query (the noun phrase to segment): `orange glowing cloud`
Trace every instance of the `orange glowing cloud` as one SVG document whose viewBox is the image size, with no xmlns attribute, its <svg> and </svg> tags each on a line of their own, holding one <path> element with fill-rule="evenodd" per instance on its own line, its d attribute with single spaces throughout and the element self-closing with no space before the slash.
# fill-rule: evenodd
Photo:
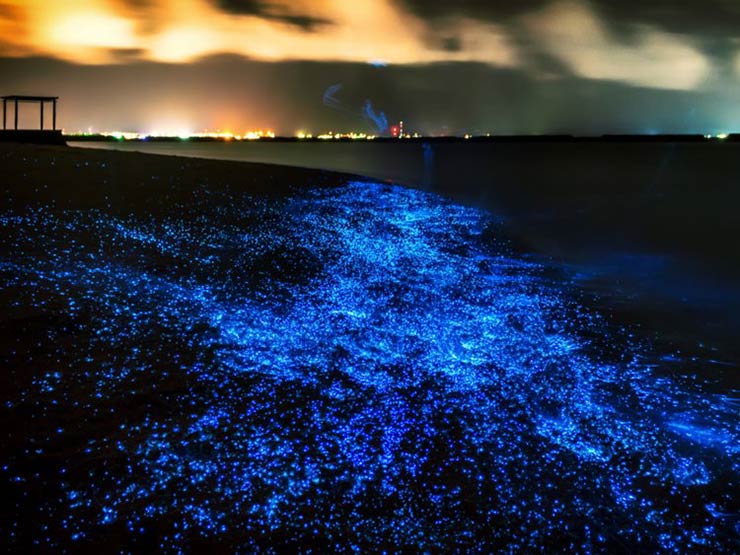
<svg viewBox="0 0 740 555">
<path fill-rule="evenodd" d="M 451 15 L 444 20 L 444 33 L 454 38 L 455 47 L 451 49 L 438 44 L 428 22 L 408 11 L 396 0 L 274 0 L 264 3 L 256 12 L 234 13 L 221 9 L 218 0 L 0 0 L 0 55 L 17 56 L 32 54 L 56 57 L 83 64 L 119 63 L 135 59 L 167 63 L 186 63 L 208 55 L 228 53 L 266 61 L 301 60 L 359 62 L 381 61 L 392 64 L 419 64 L 441 62 L 475 62 L 527 70 L 527 53 L 520 49 L 531 38 L 547 54 L 562 61 L 573 74 L 586 79 L 611 80 L 646 87 L 689 90 L 701 86 L 712 69 L 709 58 L 687 37 L 672 34 L 644 25 L 634 28 L 634 39 L 628 44 L 613 35 L 585 0 L 554 0 L 541 10 L 522 15 L 518 21 L 506 25 Z"/>
<path fill-rule="evenodd" d="M 706 78 L 711 68 L 709 62 L 696 45 L 691 44 L 691 40 L 644 25 L 635 27 L 634 39 L 626 44 L 615 39 L 585 3 L 574 0 L 559 0 L 545 9 L 525 17 L 526 23 L 532 32 L 552 54 L 568 65 L 576 75 L 591 79 L 620 81 L 639 86 L 665 89 L 688 90 L 697 88 Z"/>
<path fill-rule="evenodd" d="M 400 9 L 398 3 L 388 0 L 297 0 L 290 3 L 290 10 L 328 23 L 315 33 L 280 19 L 223 12 L 212 0 L 163 0 L 138 8 L 136 3 L 104 0 L 0 0 L 0 5 L 19 13 L 19 18 L 0 17 L 8 41 L 3 53 L 28 52 L 57 57 L 84 64 L 110 63 L 116 61 L 115 50 L 136 50 L 143 60 L 183 63 L 211 54 L 232 53 L 269 61 L 284 60 L 358 61 L 383 60 L 389 63 L 425 63 L 441 61 L 474 61 L 507 66 L 516 63 L 516 53 L 502 29 L 494 25 L 462 20 L 451 23 L 459 27 L 462 47 L 454 52 L 432 48 L 425 39 L 425 27 L 422 21 Z M 21 27 L 21 16 L 26 21 Z"/>
</svg>

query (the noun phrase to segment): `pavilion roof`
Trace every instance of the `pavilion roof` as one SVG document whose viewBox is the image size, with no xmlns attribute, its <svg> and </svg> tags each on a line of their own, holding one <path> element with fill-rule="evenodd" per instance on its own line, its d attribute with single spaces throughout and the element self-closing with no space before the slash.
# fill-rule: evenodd
<svg viewBox="0 0 740 555">
<path fill-rule="evenodd" d="M 13 95 L 0 97 L 3 100 L 40 102 L 57 100 L 60 97 L 56 96 L 35 96 Z"/>
</svg>

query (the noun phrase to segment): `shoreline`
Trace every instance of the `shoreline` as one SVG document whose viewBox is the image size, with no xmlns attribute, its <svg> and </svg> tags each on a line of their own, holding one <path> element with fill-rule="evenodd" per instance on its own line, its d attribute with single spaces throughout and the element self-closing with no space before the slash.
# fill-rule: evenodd
<svg viewBox="0 0 740 555">
<path fill-rule="evenodd" d="M 0 159 L 5 175 L 5 193 L 11 202 L 8 207 L 22 206 L 25 201 L 54 201 L 58 206 L 74 208 L 109 207 L 114 197 L 102 198 L 101 194 L 128 194 L 141 195 L 147 193 L 175 192 L 170 185 L 176 180 L 181 188 L 177 193 L 187 195 L 186 187 L 194 187 L 206 184 L 219 188 L 240 188 L 244 193 L 271 195 L 285 194 L 308 178 L 311 185 L 330 186 L 336 181 L 340 183 L 364 177 L 345 173 L 264 163 L 206 159 L 151 153 L 128 153 L 111 150 L 56 146 L 0 143 Z M 162 184 L 162 176 L 171 183 Z M 136 197 L 131 200 L 144 200 Z"/>
<path fill-rule="evenodd" d="M 740 281 L 740 247 L 730 238 L 740 234 L 740 220 L 734 207 L 740 203 L 740 169 L 736 162 L 740 149 L 740 143 L 545 143 L 441 143 L 434 145 L 409 144 L 223 143 L 78 143 L 83 148 L 157 153 L 190 157 L 270 163 L 343 172 L 438 193 L 463 204 L 483 208 L 508 219 L 520 237 L 534 250 L 557 256 L 583 255 L 584 259 L 604 248 L 615 251 L 677 255 L 700 272 L 723 273 L 732 281 Z"/>
<path fill-rule="evenodd" d="M 200 158 L 165 154 L 115 151 L 111 149 L 0 144 L 0 162 L 7 177 L 4 194 L 8 210 L 21 210 L 28 206 L 50 205 L 58 209 L 98 209 L 123 217 L 180 217 L 178 206 L 194 202 L 207 189 L 209 195 L 238 191 L 275 198 L 309 187 L 334 187 L 354 181 L 382 181 L 375 177 L 337 171 L 268 163 Z M 684 339 L 695 334 L 731 345 L 735 330 L 740 330 L 740 291 L 736 281 L 716 275 L 711 269 L 702 271 L 702 266 L 693 267 L 667 256 L 656 256 L 648 251 L 626 251 L 606 244 L 595 254 L 571 247 L 579 238 L 578 212 L 568 211 L 574 201 L 564 201 L 565 209 L 551 211 L 550 219 L 535 207 L 528 212 L 500 194 L 493 201 L 501 200 L 507 237 L 519 255 L 545 260 L 558 265 L 608 311 L 624 312 L 627 318 L 638 309 L 646 318 L 645 327 Z M 480 203 L 465 201 L 465 193 L 434 190 L 444 197 L 473 206 Z M 545 198 L 552 198 L 553 191 L 543 191 Z M 562 230 L 557 228 L 563 219 L 568 223 Z M 530 183 L 526 190 L 530 191 L 537 185 Z M 610 235 L 602 231 L 602 238 Z"/>
<path fill-rule="evenodd" d="M 654 283 L 673 280 L 677 272 L 694 280 L 713 282 L 704 289 L 734 289 L 740 281 L 740 246 L 731 238 L 740 235 L 740 219 L 735 208 L 740 201 L 740 167 L 736 165 L 740 144 L 731 142 L 701 143 L 499 143 L 440 143 L 425 151 L 420 144 L 280 143 L 217 143 L 99 143 L 79 144 L 84 148 L 144 152 L 282 164 L 344 172 L 433 192 L 468 206 L 486 209 L 507 221 L 510 234 L 525 252 L 535 252 L 577 265 L 614 269 L 620 258 L 635 258 L 643 273 L 651 271 L 660 274 Z M 668 289 L 681 288 L 681 283 L 673 283 Z"/>
</svg>

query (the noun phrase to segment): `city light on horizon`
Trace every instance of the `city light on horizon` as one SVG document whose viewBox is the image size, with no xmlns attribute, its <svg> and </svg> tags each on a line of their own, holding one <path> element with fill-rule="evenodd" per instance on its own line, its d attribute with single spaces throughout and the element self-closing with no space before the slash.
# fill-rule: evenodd
<svg viewBox="0 0 740 555">
<path fill-rule="evenodd" d="M 70 137 L 100 137 L 111 138 L 124 141 L 141 141 L 151 139 L 173 139 L 190 140 L 203 139 L 227 141 L 253 141 L 279 139 L 312 140 L 330 141 L 335 140 L 371 141 L 381 138 L 402 141 L 408 139 L 460 138 L 465 140 L 476 139 L 495 139 L 509 136 L 491 132 L 465 133 L 460 135 L 438 134 L 425 135 L 417 132 L 391 133 L 384 135 L 379 135 L 358 131 L 325 131 L 313 133 L 303 130 L 297 131 L 292 134 L 278 134 L 271 130 L 249 130 L 238 133 L 219 130 L 214 131 L 208 130 L 197 132 L 189 132 L 174 130 L 154 130 L 146 132 L 141 132 L 114 130 L 96 130 L 91 127 L 86 130 L 62 130 L 64 135 Z M 727 132 L 689 133 L 687 136 L 702 137 L 707 140 L 725 141 L 738 134 Z M 587 139 L 611 136 L 607 135 L 570 135 L 575 139 Z M 653 132 L 645 136 L 670 136 L 670 134 L 662 134 Z M 530 137 L 537 137 L 540 135 L 534 134 Z"/>
</svg>

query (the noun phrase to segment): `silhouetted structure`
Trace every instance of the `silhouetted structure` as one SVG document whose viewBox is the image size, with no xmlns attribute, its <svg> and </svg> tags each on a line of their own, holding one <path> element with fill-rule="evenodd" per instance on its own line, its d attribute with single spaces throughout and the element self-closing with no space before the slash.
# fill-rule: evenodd
<svg viewBox="0 0 740 555">
<path fill-rule="evenodd" d="M 56 109 L 58 97 L 32 96 L 11 95 L 2 97 L 3 105 L 3 130 L 7 130 L 7 106 L 8 102 L 13 102 L 14 106 L 14 130 L 18 130 L 18 125 L 19 103 L 39 103 L 40 107 L 40 130 L 44 130 L 44 107 L 46 102 L 52 103 L 52 130 L 56 130 Z"/>
<path fill-rule="evenodd" d="M 57 101 L 59 97 L 53 96 L 32 96 L 10 95 L 1 97 L 3 106 L 3 126 L 0 132 L 0 142 L 8 142 L 42 144 L 61 145 L 66 144 L 61 131 L 56 130 L 57 108 Z M 19 108 L 22 103 L 39 103 L 40 129 L 19 129 Z M 52 103 L 52 129 L 44 129 L 45 103 Z M 14 117 L 13 123 L 8 129 L 8 106 L 13 103 Z"/>
</svg>

